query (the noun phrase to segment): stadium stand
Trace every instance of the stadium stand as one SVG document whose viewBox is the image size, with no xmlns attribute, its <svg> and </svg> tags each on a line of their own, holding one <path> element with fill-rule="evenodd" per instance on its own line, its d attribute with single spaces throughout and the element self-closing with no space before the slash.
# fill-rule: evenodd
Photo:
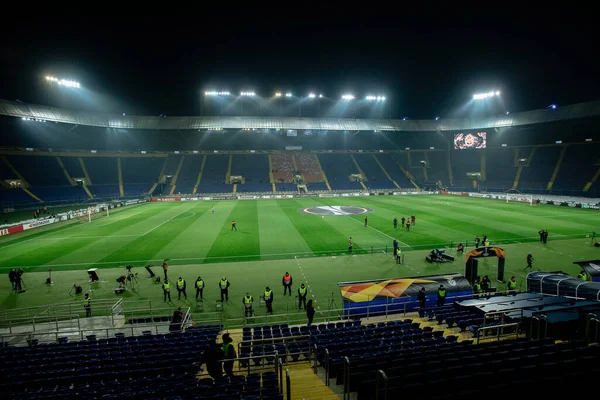
<svg viewBox="0 0 600 400">
<path fill-rule="evenodd" d="M 136 157 L 121 157 L 122 174 L 124 187 L 124 192 L 125 196 L 138 196 L 143 193 L 147 193 L 158 177 L 164 163 L 164 158 L 146 157 L 148 158 Z"/>
<path fill-rule="evenodd" d="M 272 187 L 269 181 L 269 164 L 268 155 L 262 154 L 247 155 L 241 154 L 237 154 L 232 157 L 231 174 L 233 176 L 243 176 L 244 180 L 242 184 L 237 184 L 237 192 L 272 192 Z"/>
<path fill-rule="evenodd" d="M 370 189 L 392 189 L 396 187 L 392 181 L 390 181 L 372 154 L 358 154 L 354 156 L 356 161 L 365 175 L 366 180 L 365 185 Z"/>
<path fill-rule="evenodd" d="M 174 192 L 182 194 L 191 194 L 195 185 L 201 168 L 203 157 L 195 156 L 186 156 L 183 162 L 181 169 L 178 174 Z"/>
<path fill-rule="evenodd" d="M 321 168 L 315 154 L 309 153 L 301 153 L 295 156 L 296 161 L 298 169 L 302 174 L 305 183 L 312 183 L 323 182 L 323 178 Z M 310 187 L 313 188 L 312 184 Z"/>
<path fill-rule="evenodd" d="M 232 193 L 232 184 L 226 184 L 226 179 L 229 163 L 229 155 L 207 155 L 202 178 L 197 190 L 197 193 Z"/>
<path fill-rule="evenodd" d="M 402 188 L 415 188 L 400 168 L 393 155 L 389 154 L 377 154 L 376 157 L 383 167 L 394 181 Z"/>
<path fill-rule="evenodd" d="M 294 174 L 296 170 L 294 167 L 294 154 L 291 152 L 275 151 L 271 153 L 272 167 L 272 171 L 274 180 L 276 184 L 283 183 L 289 183 L 293 182 L 294 178 Z"/>
<path fill-rule="evenodd" d="M 480 172 L 481 166 L 481 153 L 476 153 L 470 154 L 470 157 L 465 156 L 465 154 L 460 151 L 453 151 L 451 154 L 451 162 L 453 174 L 453 186 L 454 190 L 472 191 L 474 189 L 473 182 L 467 179 L 467 173 Z M 470 150 L 461 150 L 464 151 L 472 151 Z M 490 166 L 490 170 L 494 167 Z"/>
<path fill-rule="evenodd" d="M 332 190 L 350 190 L 348 189 L 359 190 L 363 189 L 360 182 L 351 182 L 349 176 L 351 174 L 360 174 L 349 154 L 331 154 L 319 154 L 318 157 L 322 168 L 327 178 Z"/>
<path fill-rule="evenodd" d="M 515 149 L 501 148 L 490 148 L 485 150 L 485 179 L 482 184 L 489 190 L 493 190 L 504 191 L 512 188 L 516 174 L 515 155 Z M 521 182 L 523 182 L 524 175 L 521 175 Z"/>
<path fill-rule="evenodd" d="M 594 173 L 593 168 L 594 164 L 598 161 L 598 152 L 600 146 L 594 143 L 585 145 L 572 145 L 566 146 L 565 153 L 554 183 L 552 187 L 553 191 L 557 190 L 562 190 L 571 195 L 583 195 L 583 189 L 589 178 Z"/>
</svg>

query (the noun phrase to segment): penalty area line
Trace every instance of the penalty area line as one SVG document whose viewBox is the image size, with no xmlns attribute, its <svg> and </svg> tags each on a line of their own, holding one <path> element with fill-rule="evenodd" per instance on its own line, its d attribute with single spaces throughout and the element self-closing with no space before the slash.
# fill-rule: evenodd
<svg viewBox="0 0 600 400">
<path fill-rule="evenodd" d="M 191 207 L 181 212 L 170 218 L 158 225 L 141 235 L 142 236 L 144 236 L 150 233 L 158 228 L 163 225 L 182 214 L 191 210 L 196 207 L 194 206 Z"/>
</svg>

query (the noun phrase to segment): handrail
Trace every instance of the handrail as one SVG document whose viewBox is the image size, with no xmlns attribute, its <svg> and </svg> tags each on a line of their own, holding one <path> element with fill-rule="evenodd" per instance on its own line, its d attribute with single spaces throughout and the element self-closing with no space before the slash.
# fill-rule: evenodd
<svg viewBox="0 0 600 400">
<path fill-rule="evenodd" d="M 326 386 L 330 386 L 329 378 L 330 376 L 330 357 L 329 353 L 328 348 L 325 348 L 325 382 Z"/>
<path fill-rule="evenodd" d="M 278 374 L 277 374 L 279 378 L 279 385 L 280 393 L 283 393 L 283 367 L 280 359 L 279 358 L 278 354 L 276 352 L 276 358 L 278 366 Z"/>
<path fill-rule="evenodd" d="M 314 358 L 313 361 L 313 371 L 316 375 L 318 372 L 318 358 L 317 354 L 318 348 L 316 342 L 311 348 L 311 352 Z"/>
<path fill-rule="evenodd" d="M 287 400 L 291 400 L 291 380 L 290 373 L 289 369 L 286 369 L 286 394 Z"/>
<path fill-rule="evenodd" d="M 378 370 L 376 374 L 376 391 L 375 400 L 379 400 L 380 388 L 380 380 L 383 380 L 384 386 L 384 395 L 383 400 L 387 400 L 388 382 L 388 378 L 384 371 L 382 370 Z"/>
<path fill-rule="evenodd" d="M 533 339 L 539 340 L 540 338 L 540 326 L 541 322 L 539 317 L 537 315 L 533 315 L 531 319 L 530 330 L 530 338 Z M 537 324 L 537 338 L 534 338 L 533 335 L 534 323 L 534 319 Z"/>
<path fill-rule="evenodd" d="M 591 313 L 587 314 L 588 320 L 586 324 L 586 332 L 585 336 L 587 343 L 591 343 L 595 342 L 599 340 L 598 336 L 600 325 L 600 321 L 596 316 L 595 314 Z M 596 331 L 593 340 L 590 336 L 591 332 L 591 325 L 592 321 L 596 323 Z"/>
<path fill-rule="evenodd" d="M 516 334 L 515 338 L 518 338 L 519 332 L 519 327 L 520 323 L 510 323 L 508 324 L 491 325 L 478 328 L 477 335 L 477 345 L 478 343 L 479 345 L 480 341 L 481 332 L 485 330 L 498 329 L 498 332 L 497 339 L 500 340 L 500 337 L 502 328 L 516 327 L 515 334 L 516 332 Z"/>
<path fill-rule="evenodd" d="M 343 370 L 344 376 L 343 398 L 343 400 L 349 400 L 350 398 L 350 392 L 349 390 L 350 386 L 349 381 L 350 371 L 349 373 L 350 367 L 350 361 L 349 359 L 346 355 L 344 358 L 344 372 Z"/>
</svg>

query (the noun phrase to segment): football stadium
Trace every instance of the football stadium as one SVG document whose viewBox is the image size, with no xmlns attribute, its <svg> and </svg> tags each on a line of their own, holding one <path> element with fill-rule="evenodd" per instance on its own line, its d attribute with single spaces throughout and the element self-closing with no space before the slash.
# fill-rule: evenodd
<svg viewBox="0 0 600 400">
<path fill-rule="evenodd" d="M 513 112 L 414 119 L 389 117 L 379 107 L 390 95 L 347 92 L 337 100 L 314 91 L 299 99 L 291 93 L 232 92 L 212 88 L 202 91 L 202 111 L 191 116 L 135 115 L 78 108 L 76 103 L 42 103 L 0 99 L 0 272 L 8 278 L 1 281 L 1 392 L 5 399 L 62 399 L 77 396 L 92 399 L 381 399 L 423 396 L 434 399 L 457 399 L 498 393 L 555 396 L 558 390 L 598 374 L 600 323 L 600 101 L 588 101 Z M 86 91 L 85 84 L 59 74 L 42 77 L 49 90 Z M 504 94 L 497 88 L 474 94 L 470 102 L 495 101 Z"/>
</svg>

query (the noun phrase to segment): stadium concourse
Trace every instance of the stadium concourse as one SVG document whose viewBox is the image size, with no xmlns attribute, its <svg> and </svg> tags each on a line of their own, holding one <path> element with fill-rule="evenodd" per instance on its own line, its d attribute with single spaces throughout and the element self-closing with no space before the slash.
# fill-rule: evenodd
<svg viewBox="0 0 600 400">
<path fill-rule="evenodd" d="M 553 395 L 567 384 L 598 373 L 599 284 L 582 274 L 581 261 L 594 272 L 599 215 L 598 103 L 568 106 L 561 110 L 538 110 L 482 120 L 421 121 L 266 118 L 175 117 L 166 118 L 106 116 L 1 100 L 2 148 L 0 152 L 1 272 L 18 274 L 0 282 L 7 295 L 2 303 L 1 391 L 4 398 L 39 399 L 84 396 L 88 398 L 181 398 L 282 399 L 377 398 L 424 395 L 444 399 L 536 388 L 536 395 Z M 465 267 L 466 255 L 456 250 L 459 243 L 474 251 L 476 237 L 485 237 L 505 255 L 504 278 L 498 279 L 498 257 L 480 257 L 477 275 L 491 277 L 491 286 L 484 294 Z M 224 332 L 231 334 L 236 352 L 233 376 L 209 376 L 211 348 Z M 296 303 L 299 283 L 306 283 L 308 299 L 315 301 L 314 323 L 308 325 L 305 310 Z M 429 263 L 425 257 L 435 248 L 452 256 L 447 262 Z M 272 315 L 261 301 L 266 286 L 276 290 Z M 293 277 L 293 294 L 282 297 L 282 277 L 288 271 Z M 230 282 L 229 301 L 222 299 L 218 283 L 223 277 Z M 253 310 L 249 313 L 241 300 L 247 292 L 253 296 Z M 408 289 L 429 285 L 424 299 Z M 195 288 L 199 277 L 206 284 L 200 299 Z M 187 293 L 177 293 L 179 279 L 187 281 Z M 169 302 L 163 284 L 167 273 L 171 284 Z M 416 216 L 409 231 L 400 220 Z M 395 239 L 401 251 L 398 263 L 393 256 Z M 542 228 L 550 233 L 547 243 L 537 232 Z M 533 267 L 526 266 L 527 255 L 533 254 Z M 557 293 L 543 284 L 550 279 Z"/>
</svg>

